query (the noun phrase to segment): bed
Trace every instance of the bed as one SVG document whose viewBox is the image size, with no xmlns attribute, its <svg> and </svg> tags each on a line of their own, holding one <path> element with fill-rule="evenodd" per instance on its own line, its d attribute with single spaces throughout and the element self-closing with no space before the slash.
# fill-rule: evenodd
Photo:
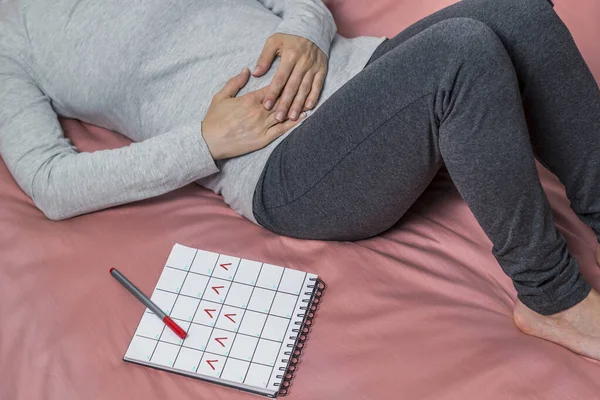
<svg viewBox="0 0 600 400">
<path fill-rule="evenodd" d="M 359 242 L 304 241 L 278 236 L 243 219 L 227 207 L 218 196 L 193 184 L 164 196 L 60 222 L 48 221 L 18 187 L 0 160 L 0 400 L 141 399 L 247 399 L 249 394 L 121 361 L 144 308 L 109 276 L 109 267 L 117 267 L 148 293 L 155 285 L 171 247 L 176 243 L 317 273 L 329 284 L 291 388 L 289 399 L 444 399 L 515 399 L 566 400 L 600 399 L 600 363 L 581 357 L 554 344 L 521 334 L 511 320 L 516 292 L 490 253 L 491 244 L 443 170 L 397 226 L 379 237 Z M 347 36 L 366 34 L 391 36 L 418 19 L 453 2 L 448 0 L 329 0 L 341 33 Z M 562 186 L 554 176 L 540 167 L 539 172 L 555 214 L 556 222 L 585 275 L 595 288 L 600 290 L 600 269 L 594 261 L 595 237 L 570 209 Z M 595 76 L 600 81 L 600 51 L 596 44 L 600 34 L 600 3 L 596 0 L 556 0 L 556 9 L 570 29 Z M 127 145 L 124 137 L 70 119 L 62 122 L 74 144 L 87 151 Z"/>
</svg>

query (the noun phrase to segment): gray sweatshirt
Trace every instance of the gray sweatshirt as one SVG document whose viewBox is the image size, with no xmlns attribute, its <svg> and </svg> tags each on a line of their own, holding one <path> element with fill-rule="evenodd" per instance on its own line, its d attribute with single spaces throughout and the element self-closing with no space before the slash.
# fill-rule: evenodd
<svg viewBox="0 0 600 400">
<path fill-rule="evenodd" d="M 19 185 L 49 219 L 60 219 L 163 194 L 195 181 L 221 195 L 235 211 L 255 222 L 252 213 L 252 197 L 256 183 L 270 153 L 283 137 L 253 153 L 215 163 L 201 134 L 201 121 L 214 94 L 244 67 L 253 68 L 267 38 L 276 31 L 308 38 L 329 55 L 329 71 L 319 104 L 361 70 L 383 38 L 367 37 L 348 39 L 339 36 L 331 14 L 320 0 L 52 0 L 22 0 L 12 11 L 4 13 L 0 21 L 0 154 Z M 122 133 L 135 142 L 121 149 L 80 153 L 64 136 L 56 115 L 77 119 Z M 277 66 L 277 62 L 264 77 L 252 78 L 240 94 L 269 85 Z"/>
</svg>

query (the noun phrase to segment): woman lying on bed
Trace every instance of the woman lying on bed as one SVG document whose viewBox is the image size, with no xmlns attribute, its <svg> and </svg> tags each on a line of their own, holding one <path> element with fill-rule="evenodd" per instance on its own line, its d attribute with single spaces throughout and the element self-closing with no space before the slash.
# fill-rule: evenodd
<svg viewBox="0 0 600 400">
<path fill-rule="evenodd" d="M 220 194 L 236 212 L 278 234 L 308 239 L 357 240 L 377 235 L 396 223 L 427 186 L 443 164 L 494 246 L 492 252 L 519 292 L 513 316 L 518 327 L 526 333 L 558 343 L 581 354 L 600 360 L 600 297 L 583 278 L 558 231 L 535 168 L 535 156 L 564 183 L 574 211 L 600 237 L 600 91 L 568 31 L 547 0 L 465 0 L 420 21 L 391 39 L 368 37 L 346 39 L 337 35 L 333 18 L 321 0 L 149 0 L 144 1 L 24 0 L 0 27 L 0 153 L 18 183 L 48 217 L 57 220 L 163 194 L 195 181 Z M 81 154 L 64 137 L 56 115 L 78 119 L 126 134 L 136 143 L 120 149 Z"/>
</svg>

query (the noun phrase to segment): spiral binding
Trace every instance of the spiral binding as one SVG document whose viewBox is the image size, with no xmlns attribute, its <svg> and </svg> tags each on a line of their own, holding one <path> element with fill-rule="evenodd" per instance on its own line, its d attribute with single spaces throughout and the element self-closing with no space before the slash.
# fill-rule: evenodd
<svg viewBox="0 0 600 400">
<path fill-rule="evenodd" d="M 290 358 L 280 360 L 281 362 L 286 363 L 286 367 L 280 367 L 279 370 L 285 374 L 275 376 L 279 379 L 283 378 L 281 384 L 275 382 L 274 386 L 279 387 L 278 396 L 287 396 L 290 384 L 293 379 L 299 359 L 301 355 L 316 313 L 317 309 L 326 286 L 324 282 L 318 278 L 308 278 L 316 283 L 308 286 L 313 291 L 303 293 L 306 295 L 312 295 L 310 299 L 301 300 L 308 305 L 299 307 L 305 312 L 296 315 L 304 319 L 294 323 L 300 327 L 291 331 L 298 335 L 289 337 L 289 339 L 294 340 L 294 344 L 288 344 L 287 347 L 293 350 L 283 353 Z"/>
</svg>

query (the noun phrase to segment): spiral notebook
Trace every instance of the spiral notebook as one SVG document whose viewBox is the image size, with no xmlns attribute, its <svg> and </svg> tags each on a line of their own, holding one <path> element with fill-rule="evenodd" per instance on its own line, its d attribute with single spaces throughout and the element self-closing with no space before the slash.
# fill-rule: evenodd
<svg viewBox="0 0 600 400">
<path fill-rule="evenodd" d="M 325 285 L 316 275 L 283 267 L 192 248 L 176 244 L 170 254 L 151 298 L 162 310 L 179 324 L 189 335 L 183 341 L 170 330 L 147 308 L 144 313 L 123 359 L 130 362 L 195 378 L 270 397 L 284 396 L 287 392 Z"/>
</svg>

